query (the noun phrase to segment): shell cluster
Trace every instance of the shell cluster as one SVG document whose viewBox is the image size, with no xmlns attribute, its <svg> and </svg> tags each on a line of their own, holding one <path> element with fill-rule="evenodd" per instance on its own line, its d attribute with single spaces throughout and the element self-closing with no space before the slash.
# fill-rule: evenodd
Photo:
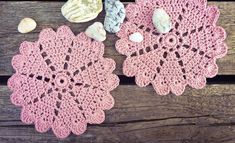
<svg viewBox="0 0 235 143">
<path fill-rule="evenodd" d="M 123 23 L 126 15 L 125 8 L 123 4 L 118 0 L 105 0 L 105 8 L 106 16 L 105 14 L 104 26 L 103 24 L 99 22 L 95 22 L 93 25 L 89 26 L 86 30 L 86 35 L 96 40 L 101 42 L 105 40 L 106 38 L 106 30 L 111 33 L 116 33 L 121 30 L 120 29 L 121 24 Z M 63 6 L 61 9 L 63 15 L 68 21 L 76 23 L 80 23 L 89 21 L 95 19 L 102 10 L 103 8 L 102 4 L 102 0 L 68 0 Z M 156 9 L 155 9 L 152 17 L 152 21 L 154 25 L 155 28 L 161 33 L 168 33 L 172 28 L 171 18 L 163 8 L 158 8 Z M 137 32 L 130 35 L 129 38 L 130 41 L 139 43 L 143 41 L 144 38 L 142 34 L 138 32 Z"/>
<path fill-rule="evenodd" d="M 171 19 L 170 17 L 164 9 L 160 8 L 156 9 L 155 9 L 152 17 L 152 21 L 154 25 L 154 26 L 158 31 L 160 33 L 168 33 L 172 28 L 172 24 Z M 143 41 L 144 40 L 144 36 L 140 33 L 138 32 L 136 32 L 129 35 L 129 40 L 133 42 L 139 43 Z"/>
<path fill-rule="evenodd" d="M 89 21 L 95 19 L 102 10 L 103 9 L 102 0 L 69 0 L 62 6 L 61 11 L 63 16 L 69 21 L 73 23 L 80 23 Z"/>
<path fill-rule="evenodd" d="M 120 29 L 121 22 L 122 24 L 123 22 L 126 14 L 124 5 L 118 0 L 105 0 L 105 8 L 106 14 L 104 22 L 104 26 L 107 31 L 111 33 L 117 33 Z"/>
</svg>

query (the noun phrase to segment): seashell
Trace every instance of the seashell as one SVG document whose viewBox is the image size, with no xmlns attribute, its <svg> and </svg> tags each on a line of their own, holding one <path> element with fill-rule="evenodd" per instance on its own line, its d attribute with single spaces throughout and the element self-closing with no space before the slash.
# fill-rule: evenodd
<svg viewBox="0 0 235 143">
<path fill-rule="evenodd" d="M 69 21 L 75 23 L 80 23 L 89 21 L 95 19 L 102 10 L 103 9 L 102 0 L 69 0 L 62 6 L 61 11 L 63 16 Z"/>
<path fill-rule="evenodd" d="M 36 28 L 37 24 L 36 24 L 35 20 L 34 20 L 31 18 L 25 18 L 21 20 L 18 26 L 18 31 L 21 33 L 27 33 L 32 31 Z"/>
<path fill-rule="evenodd" d="M 89 37 L 97 41 L 101 42 L 105 40 L 106 38 L 106 31 L 104 29 L 103 24 L 99 22 L 96 22 L 90 26 L 86 29 L 85 34 Z"/>
<path fill-rule="evenodd" d="M 144 38 L 142 34 L 138 32 L 136 32 L 132 34 L 129 36 L 129 39 L 130 41 L 139 43 L 143 41 Z"/>
<path fill-rule="evenodd" d="M 168 33 L 172 28 L 172 24 L 171 19 L 170 17 L 164 9 L 160 8 L 156 9 L 155 8 L 154 13 L 152 19 L 154 25 L 157 30 L 161 33 Z"/>
<path fill-rule="evenodd" d="M 104 27 L 108 32 L 113 33 L 118 33 L 116 32 L 120 31 L 121 22 L 122 24 L 123 22 L 126 14 L 124 6 L 119 0 L 105 0 L 105 6 L 106 14 L 104 22 Z"/>
</svg>

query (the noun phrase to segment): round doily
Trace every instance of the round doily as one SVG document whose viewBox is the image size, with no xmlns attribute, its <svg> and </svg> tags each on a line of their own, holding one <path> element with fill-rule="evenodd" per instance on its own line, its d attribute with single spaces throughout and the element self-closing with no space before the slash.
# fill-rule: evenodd
<svg viewBox="0 0 235 143">
<path fill-rule="evenodd" d="M 126 9 L 127 16 L 127 20 L 122 24 L 121 29 L 116 35 L 120 38 L 116 43 L 116 48 L 119 53 L 127 56 L 127 57 L 123 65 L 123 73 L 127 76 L 131 77 L 135 76 L 136 82 L 140 87 L 145 87 L 151 83 L 158 94 L 163 95 L 169 94 L 171 92 L 177 95 L 181 95 L 184 91 L 187 84 L 194 88 L 199 89 L 203 88 L 206 84 L 206 78 L 212 78 L 218 73 L 218 67 L 216 64 L 216 59 L 225 56 L 227 52 L 227 47 L 224 41 L 226 37 L 226 33 L 224 29 L 215 25 L 219 17 L 219 11 L 217 7 L 213 6 L 207 6 L 206 0 L 137 0 L 136 3 L 129 4 Z M 163 34 L 159 33 L 154 27 L 152 20 L 153 11 L 157 8 L 162 8 L 170 15 L 173 27 L 169 33 Z M 144 39 L 141 43 L 136 43 L 129 40 L 129 35 L 137 31 L 143 35 Z"/>
<path fill-rule="evenodd" d="M 12 103 L 19 106 L 22 106 L 21 119 L 24 123 L 29 124 L 34 123 L 37 131 L 42 132 L 47 132 L 51 127 L 55 135 L 59 138 L 66 138 L 71 132 L 77 135 L 82 134 L 86 129 L 87 123 L 94 124 L 99 124 L 103 122 L 105 118 L 104 110 L 107 110 L 112 108 L 114 104 L 114 100 L 110 93 L 110 91 L 117 87 L 119 83 L 118 77 L 112 73 L 115 68 L 115 63 L 112 59 L 103 58 L 104 50 L 104 46 L 102 43 L 94 41 L 87 37 L 84 33 L 74 36 L 73 32 L 66 26 L 60 26 L 56 32 L 49 28 L 42 31 L 39 36 L 39 40 L 35 42 L 23 42 L 20 47 L 20 54 L 13 57 L 12 64 L 16 72 L 8 81 L 8 86 L 13 92 L 11 96 Z"/>
</svg>

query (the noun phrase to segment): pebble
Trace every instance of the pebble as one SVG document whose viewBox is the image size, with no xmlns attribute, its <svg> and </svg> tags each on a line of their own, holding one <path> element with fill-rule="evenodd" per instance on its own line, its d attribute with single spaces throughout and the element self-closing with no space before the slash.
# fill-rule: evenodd
<svg viewBox="0 0 235 143">
<path fill-rule="evenodd" d="M 62 6 L 61 11 L 63 16 L 69 21 L 73 23 L 80 23 L 87 22 L 96 18 L 101 11 L 102 11 L 103 7 L 102 0 L 69 0 Z"/>
<path fill-rule="evenodd" d="M 104 29 L 103 24 L 99 22 L 96 22 L 90 26 L 86 29 L 85 34 L 89 37 L 97 41 L 101 42 L 105 40 L 106 38 L 106 31 Z"/>
<path fill-rule="evenodd" d="M 136 32 L 132 34 L 129 36 L 129 39 L 130 41 L 139 43 L 143 41 L 144 38 L 142 34 L 138 32 Z"/>
<path fill-rule="evenodd" d="M 31 18 L 25 18 L 21 20 L 18 26 L 18 31 L 21 33 L 28 33 L 32 31 L 36 28 L 37 24 L 36 24 L 35 20 L 34 20 Z"/>
<path fill-rule="evenodd" d="M 170 17 L 164 9 L 160 8 L 156 9 L 155 8 L 154 13 L 152 19 L 153 23 L 155 27 L 158 31 L 158 32 L 163 33 L 168 33 L 172 28 L 172 24 L 171 19 Z"/>
<path fill-rule="evenodd" d="M 111 33 L 118 33 L 116 32 L 120 31 L 120 27 L 124 20 L 126 15 L 125 8 L 123 4 L 118 0 L 105 0 L 105 8 L 106 14 L 104 22 L 104 26 L 105 30 L 106 30 Z"/>
</svg>

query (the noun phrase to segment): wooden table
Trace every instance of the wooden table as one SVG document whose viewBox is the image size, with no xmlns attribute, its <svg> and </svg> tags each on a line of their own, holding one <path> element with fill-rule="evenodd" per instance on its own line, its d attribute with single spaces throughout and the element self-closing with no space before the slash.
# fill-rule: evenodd
<svg viewBox="0 0 235 143">
<path fill-rule="evenodd" d="M 114 108 L 106 112 L 106 119 L 104 123 L 100 125 L 89 125 L 88 129 L 83 135 L 79 136 L 71 135 L 64 140 L 58 140 L 53 134 L 51 130 L 43 134 L 36 132 L 33 125 L 25 125 L 20 120 L 20 109 L 13 105 L 9 99 L 11 93 L 6 85 L 7 80 L 14 72 L 10 63 L 13 56 L 18 53 L 19 44 L 24 40 L 33 41 L 37 40 L 39 32 L 46 27 L 51 27 L 55 29 L 61 25 L 69 25 L 76 34 L 85 30 L 87 26 L 95 22 L 91 21 L 85 24 L 71 24 L 62 17 L 60 9 L 64 2 L 26 1 L 22 2 L 12 1 L 1 1 L 0 4 L 0 143 L 55 143 L 59 142 L 72 143 L 78 142 L 79 143 L 137 143 L 235 143 L 235 81 L 231 78 L 235 77 L 235 2 L 224 2 L 226 1 L 209 2 L 208 5 L 217 5 L 221 11 L 221 15 L 218 24 L 224 27 L 228 33 L 228 37 L 226 41 L 229 47 L 228 55 L 225 58 L 218 60 L 219 70 L 219 76 L 208 80 L 208 84 L 203 90 L 196 90 L 188 87 L 183 95 L 179 97 L 173 95 L 163 96 L 156 95 L 152 87 L 140 88 L 135 85 L 134 78 L 128 78 L 123 75 L 121 68 L 125 57 L 117 53 L 114 47 L 117 38 L 114 34 L 109 34 L 105 43 L 105 57 L 113 58 L 117 64 L 117 68 L 114 72 L 119 75 L 121 82 L 120 86 L 112 92 L 116 102 Z M 38 27 L 33 32 L 26 34 L 20 34 L 17 30 L 17 26 L 20 20 L 25 17 L 32 17 L 38 22 Z M 104 21 L 104 12 L 94 21 Z"/>
</svg>

